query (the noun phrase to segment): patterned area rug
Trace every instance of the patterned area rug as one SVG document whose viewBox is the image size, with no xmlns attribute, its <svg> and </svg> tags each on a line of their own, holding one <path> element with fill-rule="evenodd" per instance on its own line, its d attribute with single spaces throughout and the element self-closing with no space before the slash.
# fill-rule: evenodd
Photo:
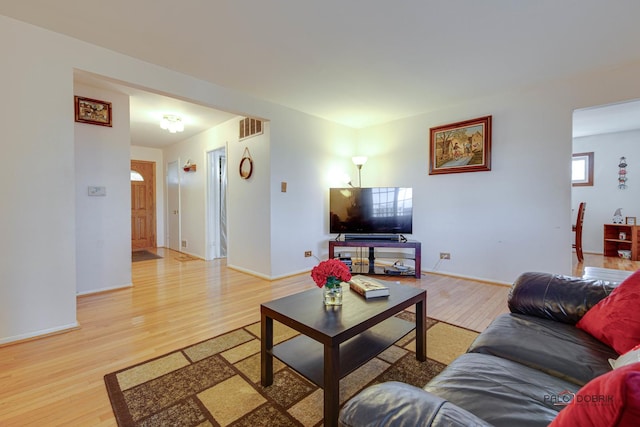
<svg viewBox="0 0 640 427">
<path fill-rule="evenodd" d="M 140 364 L 105 376 L 106 386 L 118 424 L 122 426 L 247 426 L 321 426 L 323 414 L 323 390 L 274 358 L 274 384 L 268 387 L 260 386 L 260 322 L 247 326 Z M 340 381 L 340 399 L 341 405 L 366 386 L 386 381 L 400 381 L 421 387 L 459 355 L 465 352 L 478 333 L 428 318 L 427 343 L 427 362 L 418 362 L 415 358 L 415 332 L 411 332 L 388 349 Z M 274 344 L 296 336 L 297 332 L 274 321 Z M 414 321 L 414 313 L 402 312 L 399 317 Z"/>
<path fill-rule="evenodd" d="M 162 257 L 158 255 L 147 250 L 139 250 L 135 251 L 132 251 L 132 262 L 135 262 L 149 260 L 158 259 L 162 258 Z"/>
</svg>

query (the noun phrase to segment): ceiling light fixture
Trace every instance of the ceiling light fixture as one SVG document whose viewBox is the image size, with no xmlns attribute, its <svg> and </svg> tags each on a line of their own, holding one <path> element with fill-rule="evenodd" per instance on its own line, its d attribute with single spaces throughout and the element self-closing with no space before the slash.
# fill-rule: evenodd
<svg viewBox="0 0 640 427">
<path fill-rule="evenodd" d="M 161 121 L 160 126 L 162 129 L 167 130 L 171 133 L 182 132 L 184 131 L 184 125 L 181 118 L 175 115 L 164 115 Z"/>
</svg>

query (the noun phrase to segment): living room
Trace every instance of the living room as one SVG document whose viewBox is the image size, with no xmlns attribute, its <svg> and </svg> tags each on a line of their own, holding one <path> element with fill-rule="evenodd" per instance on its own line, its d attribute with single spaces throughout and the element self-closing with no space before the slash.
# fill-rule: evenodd
<svg viewBox="0 0 640 427">
<path fill-rule="evenodd" d="M 362 155 L 369 157 L 361 176 L 367 186 L 412 186 L 415 193 L 415 227 L 413 238 L 422 242 L 424 269 L 456 276 L 508 284 L 525 270 L 572 273 L 572 226 L 570 173 L 572 113 L 576 109 L 640 98 L 638 57 L 634 57 L 571 74 L 451 103 L 443 95 L 440 108 L 370 126 L 353 127 L 290 108 L 199 78 L 11 18 L 0 16 L 0 33 L 6 42 L 0 48 L 4 58 L 12 58 L 2 83 L 5 130 L 4 158 L 11 159 L 2 170 L 2 191 L 7 201 L 2 214 L 3 240 L 12 244 L 0 267 L 2 286 L 0 297 L 0 343 L 4 344 L 82 326 L 83 320 L 77 316 L 77 294 L 133 284 L 127 223 L 129 219 L 129 182 L 120 176 L 129 169 L 130 151 L 127 130 L 120 128 L 127 120 L 128 99 L 121 95 L 113 99 L 117 142 L 103 133 L 102 148 L 116 157 L 118 163 L 107 163 L 102 153 L 87 153 L 81 165 L 76 157 L 76 132 L 73 120 L 74 70 L 80 71 L 238 114 L 269 120 L 268 139 L 251 149 L 255 168 L 250 181 L 230 173 L 229 227 L 230 245 L 227 263 L 238 270 L 271 280 L 310 270 L 318 260 L 302 256 L 308 249 L 321 258 L 327 254 L 328 229 L 327 208 L 329 187 L 341 184 L 342 174 L 356 175 L 351 156 Z M 493 117 L 492 171 L 428 176 L 428 136 L 430 127 L 488 115 Z M 80 211 L 78 200 L 89 185 L 107 186 L 107 197 Z M 228 145 L 228 164 L 234 173 L 246 146 L 232 140 Z M 78 166 L 91 171 L 87 183 L 75 181 Z M 452 253 L 451 260 L 438 264 L 440 251 Z M 611 44 L 638 40 L 627 36 Z M 281 182 L 288 182 L 288 192 L 281 193 Z M 618 12 L 622 20 L 634 14 Z M 605 49 L 590 49 L 595 57 Z M 92 227 L 89 232 L 79 227 L 82 223 Z M 107 199 L 110 206 L 97 206 Z"/>
</svg>

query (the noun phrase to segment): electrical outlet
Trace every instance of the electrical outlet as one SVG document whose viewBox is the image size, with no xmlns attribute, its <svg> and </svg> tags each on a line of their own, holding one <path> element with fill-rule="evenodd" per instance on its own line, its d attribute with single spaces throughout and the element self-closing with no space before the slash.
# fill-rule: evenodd
<svg viewBox="0 0 640 427">
<path fill-rule="evenodd" d="M 440 252 L 440 259 L 443 260 L 450 260 L 451 258 L 451 254 L 447 252 Z"/>
<path fill-rule="evenodd" d="M 312 255 L 312 251 L 305 251 L 304 254 L 305 257 L 311 257 Z"/>
<path fill-rule="evenodd" d="M 182 240 L 181 244 L 182 248 L 186 248 L 187 246 L 187 242 L 186 240 Z"/>
</svg>

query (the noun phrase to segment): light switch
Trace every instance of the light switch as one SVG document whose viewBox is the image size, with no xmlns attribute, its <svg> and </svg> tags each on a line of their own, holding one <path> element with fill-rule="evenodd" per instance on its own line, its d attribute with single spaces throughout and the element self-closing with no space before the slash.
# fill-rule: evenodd
<svg viewBox="0 0 640 427">
<path fill-rule="evenodd" d="M 281 192 L 285 193 L 287 190 L 287 182 L 281 182 Z"/>
<path fill-rule="evenodd" d="M 106 196 L 106 187 L 102 186 L 89 186 L 88 189 L 88 195 L 91 196 Z"/>
</svg>

